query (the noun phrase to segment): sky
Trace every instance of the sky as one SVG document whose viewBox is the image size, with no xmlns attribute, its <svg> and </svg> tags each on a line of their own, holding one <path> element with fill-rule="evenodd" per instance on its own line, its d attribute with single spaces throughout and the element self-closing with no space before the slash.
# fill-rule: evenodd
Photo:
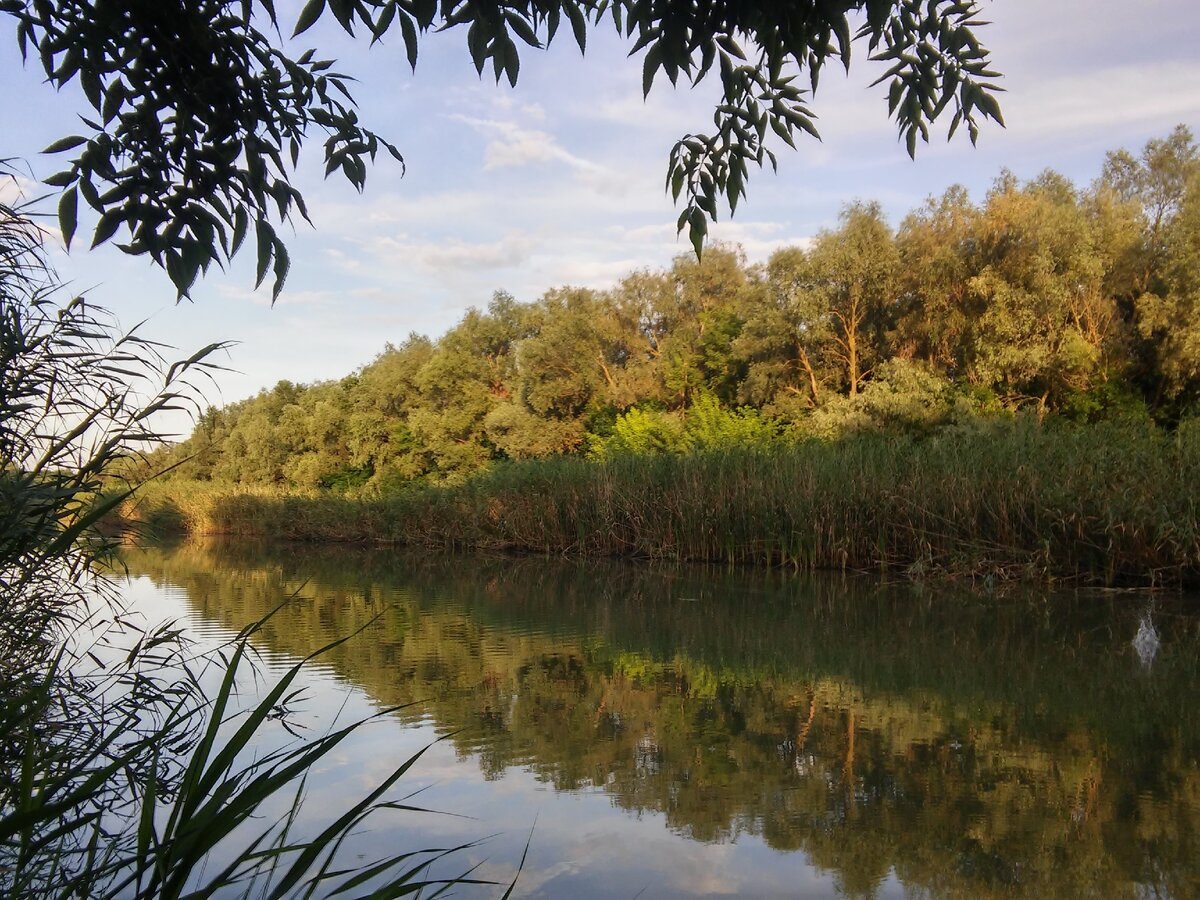
<svg viewBox="0 0 1200 900">
<path fill-rule="evenodd" d="M 226 367 L 204 393 L 214 406 L 239 400 L 284 379 L 304 383 L 346 376 L 413 332 L 437 337 L 501 289 L 526 302 L 559 285 L 610 287 L 631 270 L 661 268 L 689 249 L 686 235 L 675 235 L 676 206 L 663 188 L 669 150 L 680 136 L 709 129 L 717 82 L 673 89 L 661 75 L 647 100 L 641 96 L 641 61 L 606 27 L 593 31 L 583 57 L 565 29 L 548 52 L 525 50 L 516 89 L 475 74 L 462 28 L 426 37 L 415 74 L 408 67 L 398 35 L 371 49 L 323 23 L 290 43 L 296 53 L 315 45 L 358 80 L 357 97 L 364 123 L 399 145 L 406 170 L 384 155 L 371 170 L 362 195 L 338 177 L 323 180 L 319 142 L 308 148 L 294 182 L 307 198 L 315 227 L 300 222 L 286 239 L 294 261 L 284 293 L 272 308 L 268 284 L 255 292 L 250 255 L 224 273 L 214 269 L 187 300 L 178 304 L 166 275 L 142 258 L 128 258 L 109 245 L 87 252 L 87 240 L 52 253 L 59 276 L 150 338 L 172 345 L 180 358 L 213 341 L 238 342 L 215 361 Z M 858 43 L 849 75 L 829 67 L 812 102 L 822 141 L 800 136 L 797 151 L 778 144 L 779 172 L 754 171 L 735 217 L 724 211 L 710 235 L 741 246 L 751 263 L 836 225 L 840 209 L 857 199 L 879 201 L 893 226 L 927 198 L 958 182 L 978 201 L 1004 167 L 1024 180 L 1052 168 L 1084 186 L 1097 177 L 1106 152 L 1123 147 L 1136 151 L 1182 122 L 1200 134 L 1200 2 L 1185 0 L 984 0 L 982 37 L 1003 77 L 1005 129 L 987 122 L 975 148 L 961 131 L 947 144 L 943 122 L 911 161 L 887 116 L 885 87 L 869 87 L 882 70 Z M 20 157 L 34 179 L 51 174 L 60 160 L 39 155 L 40 149 L 75 129 L 75 115 L 88 109 L 73 87 L 58 93 L 43 83 L 39 68 L 21 66 L 7 19 L 1 19 L 0 157 Z M 282 20 L 294 21 L 301 0 L 275 0 Z"/>
</svg>

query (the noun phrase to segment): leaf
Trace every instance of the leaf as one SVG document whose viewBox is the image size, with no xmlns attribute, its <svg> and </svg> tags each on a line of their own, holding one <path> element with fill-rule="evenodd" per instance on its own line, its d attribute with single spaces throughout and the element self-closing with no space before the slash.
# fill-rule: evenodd
<svg viewBox="0 0 1200 900">
<path fill-rule="evenodd" d="M 961 110 L 957 110 L 953 116 L 948 131 L 947 140 L 952 139 L 957 129 L 963 118 Z"/>
<path fill-rule="evenodd" d="M 402 12 L 399 18 L 403 40 L 405 45 L 407 57 L 411 68 L 415 71 L 418 55 L 418 41 L 417 32 L 413 22 L 409 16 Z"/>
<path fill-rule="evenodd" d="M 229 252 L 230 258 L 238 252 L 243 243 L 248 231 L 249 218 L 246 207 L 239 205 L 235 211 L 234 220 L 234 229 L 231 248 Z"/>
<path fill-rule="evenodd" d="M 110 123 L 119 111 L 127 96 L 126 88 L 123 81 L 117 79 L 110 85 L 105 93 L 102 109 L 102 117 L 105 124 Z"/>
<path fill-rule="evenodd" d="M 514 12 L 510 12 L 506 16 L 507 21 L 511 27 L 526 44 L 532 47 L 540 49 L 542 45 L 535 32 L 528 22 L 518 14 Z"/>
<path fill-rule="evenodd" d="M 503 46 L 506 59 L 507 71 L 510 86 L 515 88 L 518 78 L 520 66 L 520 62 L 519 53 L 515 44 L 507 35 L 504 35 L 504 42 Z"/>
<path fill-rule="evenodd" d="M 685 178 L 685 172 L 682 166 L 677 166 L 671 174 L 670 189 L 673 200 L 678 200 L 684 184 Z"/>
<path fill-rule="evenodd" d="M 485 25 L 479 20 L 475 20 L 469 28 L 467 38 L 468 49 L 478 73 L 481 74 L 487 57 L 487 50 L 490 34 Z"/>
<path fill-rule="evenodd" d="M 103 205 L 100 200 L 97 190 L 93 184 L 87 179 L 79 179 L 77 183 L 83 198 L 91 207 L 97 211 L 103 211 Z"/>
<path fill-rule="evenodd" d="M 704 240 L 707 234 L 708 221 L 704 213 L 699 207 L 694 206 L 688 216 L 689 236 L 698 260 L 701 258 Z"/>
<path fill-rule="evenodd" d="M 739 59 L 746 60 L 747 58 L 743 50 L 731 36 L 723 34 L 716 36 L 716 43 L 729 54 Z"/>
<path fill-rule="evenodd" d="M 999 103 L 993 95 L 982 90 L 976 95 L 976 106 L 982 110 L 986 116 L 987 115 L 1003 127 L 1004 123 Z"/>
<path fill-rule="evenodd" d="M 274 239 L 274 229 L 265 219 L 258 219 L 255 224 L 257 243 L 257 268 L 255 288 L 261 286 L 265 278 L 271 262 Z"/>
<path fill-rule="evenodd" d="M 54 187 L 66 187 L 72 184 L 78 179 L 78 175 L 74 171 L 66 170 L 52 175 L 42 180 L 45 184 Z"/>
<path fill-rule="evenodd" d="M 290 258 L 283 241 L 276 238 L 274 242 L 275 252 L 275 258 L 273 270 L 275 279 L 272 291 L 272 306 L 276 302 L 281 293 L 290 269 Z"/>
<path fill-rule="evenodd" d="M 87 138 L 82 136 L 74 135 L 59 139 L 48 146 L 41 152 L 45 154 L 53 154 L 67 151 L 87 142 Z"/>
<path fill-rule="evenodd" d="M 398 8 L 396 2 L 389 2 L 385 6 L 377 21 L 373 24 L 371 44 L 372 45 L 379 41 L 391 25 L 395 17 Z"/>
<path fill-rule="evenodd" d="M 795 141 L 786 123 L 775 116 L 771 116 L 769 121 L 772 129 L 775 133 L 791 147 L 795 149 Z"/>
<path fill-rule="evenodd" d="M 295 37 L 306 31 L 317 21 L 324 11 L 327 0 L 309 0 L 302 10 L 299 16 L 292 36 Z"/>
<path fill-rule="evenodd" d="M 93 237 L 92 249 L 109 240 L 115 233 L 125 217 L 124 209 L 118 208 L 104 213 L 97 224 Z"/>
<path fill-rule="evenodd" d="M 58 212 L 59 222 L 65 245 L 69 249 L 77 227 L 78 197 L 76 186 L 71 186 L 61 197 L 58 206 Z"/>
<path fill-rule="evenodd" d="M 563 6 L 570 20 L 575 40 L 582 54 L 586 52 L 586 35 L 587 23 L 585 15 L 576 2 L 567 1 Z"/>
<path fill-rule="evenodd" d="M 212 257 L 213 248 L 198 241 L 189 243 L 183 250 L 182 259 L 187 289 L 185 293 L 190 291 L 202 269 L 206 268 Z"/>
<path fill-rule="evenodd" d="M 662 54 L 662 48 L 660 43 L 656 43 L 651 46 L 646 55 L 643 65 L 643 77 L 642 81 L 643 91 L 643 96 L 647 97 L 651 89 L 656 72 L 660 66 Z"/>
<path fill-rule="evenodd" d="M 100 111 L 102 107 L 103 90 L 99 75 L 91 68 L 80 69 L 79 77 L 81 85 L 89 102 L 95 110 Z"/>
</svg>

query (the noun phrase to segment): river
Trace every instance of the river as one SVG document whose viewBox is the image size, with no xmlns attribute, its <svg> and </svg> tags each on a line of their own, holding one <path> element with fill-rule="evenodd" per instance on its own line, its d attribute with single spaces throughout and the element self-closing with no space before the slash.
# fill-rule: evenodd
<svg viewBox="0 0 1200 900">
<path fill-rule="evenodd" d="M 395 706 L 320 765 L 308 781 L 307 807 L 323 811 L 365 793 L 408 755 L 429 748 L 400 783 L 427 812 L 390 812 L 357 835 L 352 857 L 479 841 L 437 863 L 441 875 L 475 866 L 473 877 L 509 881 L 529 844 L 515 895 L 529 897 L 1054 896 L 1200 897 L 1200 602 L 1173 594 L 888 584 L 879 578 L 492 556 L 433 556 L 388 550 L 233 543 L 190 543 L 125 551 L 127 600 L 147 619 L 178 618 L 199 643 L 218 643 L 289 598 L 255 638 L 269 674 L 341 636 L 365 630 L 312 663 L 285 721 L 303 734 Z"/>
</svg>

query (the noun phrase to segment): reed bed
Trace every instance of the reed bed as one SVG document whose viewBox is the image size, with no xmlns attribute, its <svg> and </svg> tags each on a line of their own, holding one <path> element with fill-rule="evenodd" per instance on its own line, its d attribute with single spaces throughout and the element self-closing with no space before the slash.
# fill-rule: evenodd
<svg viewBox="0 0 1200 900">
<path fill-rule="evenodd" d="M 887 569 L 916 577 L 938 574 L 995 578 L 1068 577 L 1098 583 L 1200 584 L 1200 439 L 1116 426 L 1042 427 L 1017 423 L 990 430 L 945 433 L 925 440 L 865 435 L 833 442 L 811 442 L 768 452 L 745 450 L 687 456 L 626 456 L 599 462 L 565 458 L 502 464 L 455 486 L 422 486 L 387 498 L 355 499 L 326 495 L 300 496 L 232 487 L 164 483 L 142 500 L 142 511 L 152 521 L 177 517 L 187 531 L 263 535 L 306 541 L 375 541 L 441 548 L 488 548 L 560 554 L 669 558 L 735 564 L 772 564 L 802 569 Z"/>
</svg>

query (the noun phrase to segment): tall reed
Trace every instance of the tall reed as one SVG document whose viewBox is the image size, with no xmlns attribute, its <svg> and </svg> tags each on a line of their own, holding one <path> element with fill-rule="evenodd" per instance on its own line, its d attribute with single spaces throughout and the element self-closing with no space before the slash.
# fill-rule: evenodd
<svg viewBox="0 0 1200 900">
<path fill-rule="evenodd" d="M 0 897 L 162 898 L 237 894 L 275 897 L 372 891 L 398 896 L 479 881 L 430 876 L 430 866 L 452 850 L 405 853 L 347 865 L 345 839 L 378 809 L 409 808 L 387 796 L 416 758 L 398 760 L 391 774 L 312 837 L 296 834 L 306 776 L 357 727 L 357 723 L 270 752 L 257 743 L 264 728 L 293 694 L 300 662 L 246 708 L 237 709 L 239 670 L 249 653 L 250 628 L 227 648 L 228 657 L 190 658 L 181 631 L 168 626 L 145 632 L 124 617 L 111 580 L 98 565 L 110 548 L 94 527 L 132 492 L 112 471 L 163 439 L 151 426 L 157 412 L 196 402 L 189 379 L 204 371 L 210 347 L 179 363 L 167 364 L 154 343 L 117 331 L 113 320 L 80 297 L 64 301 L 42 250 L 42 233 L 24 207 L 0 204 Z M 99 622 L 132 645 L 106 660 L 78 635 Z M 209 695 L 196 674 L 207 662 L 223 669 L 220 687 Z M 283 819 L 262 826 L 270 801 L 282 794 L 289 805 Z"/>
<path fill-rule="evenodd" d="M 186 516 L 204 531 L 267 535 L 294 540 L 395 542 L 429 547 L 507 549 L 558 554 L 606 555 L 780 565 L 802 569 L 890 569 L 916 576 L 932 573 L 997 577 L 1074 577 L 1093 582 L 1196 583 L 1200 578 L 1200 440 L 1189 430 L 1176 435 L 1118 426 L 1066 427 L 1016 421 L 987 429 L 948 432 L 926 439 L 866 435 L 769 451 L 736 450 L 687 456 L 621 456 L 600 462 L 568 458 L 502 464 L 458 485 L 417 488 L 381 499 L 271 495 L 229 487 L 164 484 L 143 501 L 142 516 L 171 507 L 177 497 L 204 498 L 205 511 Z"/>
</svg>

